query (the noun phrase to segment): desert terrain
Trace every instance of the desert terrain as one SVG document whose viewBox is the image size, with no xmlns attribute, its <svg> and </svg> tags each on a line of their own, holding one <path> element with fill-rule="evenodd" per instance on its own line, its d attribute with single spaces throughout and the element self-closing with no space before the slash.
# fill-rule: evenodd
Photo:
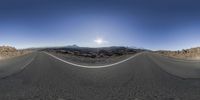
<svg viewBox="0 0 200 100">
<path fill-rule="evenodd" d="M 111 47 L 93 48 L 79 47 L 75 45 L 71 46 L 70 46 L 62 48 L 51 48 L 45 49 L 42 51 L 48 52 L 52 54 L 68 61 L 73 63 L 77 63 L 83 65 L 103 65 L 115 63 L 128 58 L 140 52 L 145 51 L 145 50 L 140 49 L 136 49 L 125 47 Z"/>
<path fill-rule="evenodd" d="M 27 54 L 31 52 L 31 50 L 18 50 L 14 47 L 8 46 L 0 46 L 0 60 L 5 59 L 6 59 L 19 56 Z"/>
<path fill-rule="evenodd" d="M 200 60 L 200 47 L 196 47 L 196 48 L 185 49 L 176 51 L 167 51 L 163 50 L 159 51 L 156 51 L 156 53 L 166 56 L 176 58 L 182 59 L 193 60 Z"/>
<path fill-rule="evenodd" d="M 125 61 L 124 62 L 107 67 L 101 67 L 97 66 L 92 68 L 86 67 L 80 67 L 67 62 L 65 62 L 73 56 L 81 57 L 84 53 L 77 53 L 80 55 L 67 54 L 70 57 L 65 57 L 66 54 L 59 53 L 60 52 L 67 52 L 66 48 L 64 51 L 59 48 L 49 49 L 43 49 L 23 55 L 0 61 L 0 99 L 3 100 L 199 100 L 200 96 L 200 61 L 190 61 L 180 60 L 166 56 L 160 55 L 150 51 L 142 51 L 133 53 L 132 58 Z M 99 57 L 99 55 L 96 55 L 97 58 L 105 59 L 104 56 Z M 90 57 L 92 56 L 87 57 L 83 56 L 86 59 L 95 59 Z M 59 54 L 60 55 L 64 55 L 63 59 Z M 51 52 L 51 55 L 47 54 Z M 126 55 L 124 54 L 119 56 Z"/>
</svg>

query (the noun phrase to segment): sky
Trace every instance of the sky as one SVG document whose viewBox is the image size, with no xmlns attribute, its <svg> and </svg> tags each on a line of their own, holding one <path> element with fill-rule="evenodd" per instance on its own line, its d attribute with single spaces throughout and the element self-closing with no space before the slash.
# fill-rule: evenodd
<svg viewBox="0 0 200 100">
<path fill-rule="evenodd" d="M 196 0 L 0 0 L 0 45 L 9 45 L 18 48 L 40 47 L 59 46 L 66 46 L 75 44 L 79 46 L 90 47 L 121 46 L 125 46 L 143 48 L 154 50 L 178 50 L 200 46 L 200 1 Z"/>
</svg>

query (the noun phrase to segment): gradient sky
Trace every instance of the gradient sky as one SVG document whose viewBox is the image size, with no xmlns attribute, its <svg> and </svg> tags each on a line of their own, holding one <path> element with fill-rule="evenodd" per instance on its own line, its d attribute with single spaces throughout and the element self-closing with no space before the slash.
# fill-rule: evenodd
<svg viewBox="0 0 200 100">
<path fill-rule="evenodd" d="M 47 46 L 63 46 L 75 44 L 82 46 L 94 47 L 107 46 L 120 46 L 141 47 L 154 50 L 164 49 L 169 50 L 175 50 L 200 46 L 200 2 L 197 0 L 0 0 L 0 45 L 9 45 L 14 46 L 17 48 L 38 47 Z M 103 39 L 104 43 L 99 45 L 93 41 L 98 38 Z"/>
</svg>

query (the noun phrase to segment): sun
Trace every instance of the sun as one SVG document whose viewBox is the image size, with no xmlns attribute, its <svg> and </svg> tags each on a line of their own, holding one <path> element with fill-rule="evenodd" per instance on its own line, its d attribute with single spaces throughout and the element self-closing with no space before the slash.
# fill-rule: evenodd
<svg viewBox="0 0 200 100">
<path fill-rule="evenodd" d="M 102 38 L 97 38 L 93 41 L 98 45 L 103 45 L 108 43 L 108 41 L 107 41 Z"/>
<path fill-rule="evenodd" d="M 94 40 L 94 42 L 100 45 L 101 43 L 102 45 L 104 41 L 102 40 L 104 39 L 98 38 Z"/>
</svg>

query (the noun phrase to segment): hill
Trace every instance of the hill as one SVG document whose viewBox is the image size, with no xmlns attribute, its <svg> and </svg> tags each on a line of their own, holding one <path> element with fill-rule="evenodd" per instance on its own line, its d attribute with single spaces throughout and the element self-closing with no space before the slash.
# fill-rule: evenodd
<svg viewBox="0 0 200 100">
<path fill-rule="evenodd" d="M 43 49 L 44 51 L 53 52 L 64 54 L 68 54 L 72 55 L 85 57 L 92 58 L 101 58 L 115 56 L 119 56 L 129 54 L 134 54 L 142 51 L 146 51 L 142 49 L 136 49 L 120 46 L 103 47 L 97 48 L 81 47 L 74 45 L 71 46 L 62 47 L 50 48 Z"/>
<path fill-rule="evenodd" d="M 0 46 L 0 59 L 3 59 L 17 56 L 23 55 L 28 53 L 31 51 L 25 50 L 18 50 L 14 47 L 8 46 Z"/>
<path fill-rule="evenodd" d="M 84 65 L 96 65 L 94 66 L 100 65 L 104 65 L 113 63 L 121 61 L 130 57 L 137 53 L 144 51 L 147 51 L 143 49 L 130 48 L 121 46 L 119 46 L 103 47 L 97 48 L 81 47 L 74 45 L 70 46 L 61 47 L 51 48 L 47 48 L 42 50 L 53 54 L 59 57 L 60 58 L 65 59 L 65 60 L 70 62 L 79 64 Z"/>
<path fill-rule="evenodd" d="M 196 48 L 185 49 L 178 51 L 180 50 L 176 51 L 156 51 L 157 53 L 165 55 L 171 57 L 179 58 L 184 59 L 199 60 L 200 60 L 200 47 L 196 47 Z"/>
</svg>

